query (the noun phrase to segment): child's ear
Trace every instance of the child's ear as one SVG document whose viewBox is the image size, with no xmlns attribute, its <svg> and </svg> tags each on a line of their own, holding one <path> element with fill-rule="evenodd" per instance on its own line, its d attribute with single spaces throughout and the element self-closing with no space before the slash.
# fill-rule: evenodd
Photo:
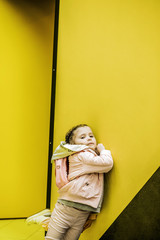
<svg viewBox="0 0 160 240">
<path fill-rule="evenodd" d="M 70 144 L 74 144 L 74 142 L 72 138 L 69 143 Z"/>
<path fill-rule="evenodd" d="M 69 143 L 70 144 L 75 144 L 74 139 L 75 136 L 73 135 Z"/>
</svg>

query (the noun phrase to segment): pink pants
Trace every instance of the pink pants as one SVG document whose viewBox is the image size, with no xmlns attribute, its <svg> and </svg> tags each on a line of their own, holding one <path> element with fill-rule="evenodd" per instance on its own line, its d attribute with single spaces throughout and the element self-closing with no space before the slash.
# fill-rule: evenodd
<svg viewBox="0 0 160 240">
<path fill-rule="evenodd" d="M 81 233 L 83 229 L 83 227 L 90 213 L 90 212 L 80 210 L 70 207 L 63 205 L 59 203 L 56 203 L 55 207 L 52 214 L 51 219 L 48 228 L 47 236 L 46 234 L 45 240 L 78 240 Z"/>
</svg>

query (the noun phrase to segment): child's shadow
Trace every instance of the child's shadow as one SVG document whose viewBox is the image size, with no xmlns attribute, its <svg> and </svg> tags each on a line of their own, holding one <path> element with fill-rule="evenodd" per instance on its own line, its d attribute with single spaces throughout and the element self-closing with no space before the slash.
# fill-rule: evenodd
<svg viewBox="0 0 160 240">
<path fill-rule="evenodd" d="M 104 192 L 103 203 L 102 207 L 105 208 L 106 208 L 108 203 L 108 199 L 110 198 L 110 191 L 113 186 L 111 183 L 112 176 L 113 174 L 113 170 L 111 171 L 106 174 L 104 174 Z"/>
</svg>

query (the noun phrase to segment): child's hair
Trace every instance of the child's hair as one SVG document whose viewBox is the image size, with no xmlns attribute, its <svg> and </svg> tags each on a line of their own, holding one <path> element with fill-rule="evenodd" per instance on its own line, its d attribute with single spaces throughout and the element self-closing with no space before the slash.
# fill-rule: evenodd
<svg viewBox="0 0 160 240">
<path fill-rule="evenodd" d="M 74 134 L 74 131 L 79 128 L 82 127 L 89 126 L 86 124 L 80 124 L 76 126 L 75 126 L 68 131 L 65 136 L 65 142 L 71 144 L 72 138 Z"/>
</svg>

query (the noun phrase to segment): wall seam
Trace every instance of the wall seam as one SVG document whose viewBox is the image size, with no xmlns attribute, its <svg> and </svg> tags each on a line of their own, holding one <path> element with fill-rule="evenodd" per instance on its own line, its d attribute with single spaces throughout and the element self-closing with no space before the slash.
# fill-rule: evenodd
<svg viewBox="0 0 160 240">
<path fill-rule="evenodd" d="M 60 0 L 56 0 L 55 3 L 55 14 L 54 27 L 53 54 L 52 76 L 51 98 L 50 115 L 50 125 L 49 144 L 48 163 L 48 168 L 47 185 L 47 189 L 46 204 L 46 208 L 50 208 L 51 194 L 51 188 L 52 172 L 52 168 L 51 159 L 53 152 L 53 144 L 54 128 L 54 124 L 55 108 L 55 104 L 56 86 L 56 78 L 57 62 L 57 58 L 58 40 L 58 32 L 59 14 L 59 4 Z"/>
</svg>

